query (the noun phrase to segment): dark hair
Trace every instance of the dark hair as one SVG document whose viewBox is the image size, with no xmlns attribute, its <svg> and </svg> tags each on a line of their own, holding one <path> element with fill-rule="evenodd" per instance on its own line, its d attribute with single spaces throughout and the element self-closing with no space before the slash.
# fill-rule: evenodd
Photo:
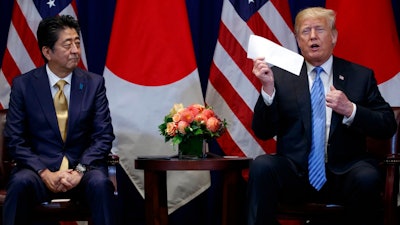
<svg viewBox="0 0 400 225">
<path fill-rule="evenodd" d="M 42 54 L 42 56 L 47 63 L 47 59 L 44 56 L 42 52 L 42 47 L 46 46 L 53 50 L 56 41 L 58 40 L 60 31 L 67 28 L 71 28 L 75 29 L 79 36 L 80 31 L 80 27 L 78 21 L 73 17 L 69 15 L 56 15 L 58 16 L 46 18 L 41 21 L 38 27 L 37 33 L 37 37 L 39 49 Z"/>
</svg>

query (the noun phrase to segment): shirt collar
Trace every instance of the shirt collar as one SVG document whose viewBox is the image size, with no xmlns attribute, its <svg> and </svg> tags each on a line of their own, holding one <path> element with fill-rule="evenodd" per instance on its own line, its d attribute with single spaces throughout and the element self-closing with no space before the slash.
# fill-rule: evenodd
<svg viewBox="0 0 400 225">
<path fill-rule="evenodd" d="M 46 71 L 48 75 L 49 81 L 52 88 L 59 80 L 60 80 L 62 79 L 52 72 L 48 66 L 48 64 L 46 64 Z M 66 77 L 62 78 L 63 81 L 64 80 L 69 84 L 71 84 L 72 75 L 72 71 L 71 73 L 66 76 Z"/>
<path fill-rule="evenodd" d="M 332 70 L 333 56 L 331 55 L 326 62 L 325 62 L 321 65 L 319 66 L 322 67 L 324 69 L 325 73 L 329 75 L 332 74 Z M 306 60 L 307 74 L 309 74 L 309 76 L 315 67 L 308 62 Z"/>
</svg>

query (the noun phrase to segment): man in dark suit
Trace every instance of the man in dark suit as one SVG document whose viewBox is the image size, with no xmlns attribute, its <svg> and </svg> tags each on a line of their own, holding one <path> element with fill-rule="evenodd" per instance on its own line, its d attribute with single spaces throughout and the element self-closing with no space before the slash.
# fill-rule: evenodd
<svg viewBox="0 0 400 225">
<path fill-rule="evenodd" d="M 43 202 L 47 202 L 54 198 L 63 198 L 76 199 L 89 205 L 92 212 L 93 221 L 95 225 L 113 225 L 115 220 L 113 212 L 113 198 L 114 186 L 108 178 L 108 172 L 106 159 L 111 149 L 114 138 L 105 86 L 104 77 L 77 68 L 81 54 L 79 33 L 80 29 L 78 22 L 73 17 L 64 15 L 45 19 L 39 25 L 37 33 L 38 44 L 46 65 L 16 77 L 13 81 L 6 125 L 4 133 L 7 146 L 10 156 L 16 162 L 16 166 L 13 170 L 7 189 L 7 196 L 4 203 L 3 220 L 3 225 L 29 224 L 32 207 Z M 53 99 L 60 88 L 55 85 L 60 80 L 66 81 L 63 91 L 67 105 L 67 113 L 65 129 L 61 129 L 62 125 L 58 120 L 58 113 Z M 61 169 L 62 165 L 66 165 L 66 169 Z"/>
<path fill-rule="evenodd" d="M 295 30 L 297 42 L 305 61 L 299 77 L 277 67 L 269 67 L 262 57 L 254 60 L 253 72 L 262 84 L 261 94 L 255 106 L 252 127 L 258 138 L 269 139 L 276 136 L 277 142 L 276 154 L 265 154 L 256 158 L 250 168 L 248 194 L 249 199 L 248 224 L 279 224 L 276 218 L 277 202 L 282 201 L 298 202 L 310 198 L 339 201 L 345 205 L 349 214 L 349 224 L 377 224 L 373 208 L 378 204 L 381 178 L 375 163 L 366 153 L 366 135 L 378 138 L 387 138 L 392 136 L 397 128 L 394 115 L 389 105 L 381 96 L 372 70 L 336 57 L 332 55 L 338 35 L 335 25 L 335 11 L 317 7 L 303 10 L 297 16 L 295 22 Z M 311 95 L 316 74 L 315 67 L 322 68 L 319 76 L 323 85 L 321 89 L 325 98 L 322 102 L 322 132 L 313 132 L 314 114 L 319 110 L 313 110 Z M 314 170 L 309 162 L 312 148 L 320 140 L 322 144 L 319 153 L 322 159 L 322 168 Z M 318 185 L 312 186 L 310 171 L 322 171 L 322 178 L 317 181 Z M 312 139 L 313 135 L 320 135 L 319 139 Z"/>
</svg>

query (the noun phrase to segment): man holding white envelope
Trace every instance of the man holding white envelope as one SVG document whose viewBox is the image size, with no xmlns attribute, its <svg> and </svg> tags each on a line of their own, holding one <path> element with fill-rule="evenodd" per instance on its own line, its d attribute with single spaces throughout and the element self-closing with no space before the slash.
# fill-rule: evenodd
<svg viewBox="0 0 400 225">
<path fill-rule="evenodd" d="M 249 178 L 249 188 L 248 225 L 261 224 L 266 225 L 279 224 L 276 218 L 276 210 L 278 202 L 283 201 L 299 202 L 306 199 L 314 198 L 333 201 L 344 204 L 348 210 L 349 225 L 378 224 L 374 207 L 378 204 L 381 179 L 374 160 L 366 154 L 366 136 L 381 138 L 391 137 L 396 129 L 396 122 L 390 106 L 381 96 L 372 70 L 332 55 L 338 36 L 335 24 L 335 12 L 321 7 L 304 9 L 297 16 L 295 22 L 295 30 L 297 42 L 305 62 L 300 61 L 299 74 L 278 65 L 271 67 L 266 63 L 274 64 L 265 57 L 254 58 L 253 72 L 262 84 L 261 94 L 254 109 L 253 123 L 252 127 L 257 137 L 264 139 L 277 138 L 277 154 L 266 154 L 258 157 L 251 163 Z M 292 60 L 285 63 L 290 65 Z"/>
</svg>

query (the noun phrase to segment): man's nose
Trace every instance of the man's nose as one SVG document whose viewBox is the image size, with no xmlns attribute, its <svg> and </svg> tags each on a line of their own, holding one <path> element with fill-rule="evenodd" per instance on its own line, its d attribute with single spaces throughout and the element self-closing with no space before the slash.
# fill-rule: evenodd
<svg viewBox="0 0 400 225">
<path fill-rule="evenodd" d="M 72 43 L 71 51 L 72 53 L 76 53 L 79 52 L 80 47 L 76 44 L 74 43 Z"/>
</svg>

